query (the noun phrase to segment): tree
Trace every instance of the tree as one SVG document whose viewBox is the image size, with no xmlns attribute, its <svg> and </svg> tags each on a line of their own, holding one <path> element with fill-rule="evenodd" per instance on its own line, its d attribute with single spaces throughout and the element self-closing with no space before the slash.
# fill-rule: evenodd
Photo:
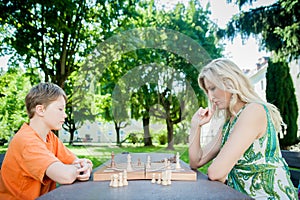
<svg viewBox="0 0 300 200">
<path fill-rule="evenodd" d="M 271 63 L 268 70 L 267 83 L 267 100 L 275 103 L 279 108 L 285 123 L 288 125 L 286 137 L 280 141 L 282 146 L 290 145 L 296 142 L 297 132 L 297 117 L 298 109 L 295 98 L 296 100 L 293 84 L 290 79 L 289 71 L 286 62 L 299 58 L 300 49 L 299 45 L 300 37 L 300 12 L 299 14 L 300 4 L 298 0 L 280 0 L 269 6 L 264 6 L 242 12 L 233 17 L 231 21 L 227 26 L 227 36 L 232 38 L 238 33 L 242 34 L 242 37 L 246 38 L 253 34 L 261 41 L 261 47 L 273 53 L 273 63 Z M 252 4 L 253 0 L 236 0 L 236 4 L 241 8 L 248 3 Z M 227 1 L 232 3 L 232 0 Z"/>
<path fill-rule="evenodd" d="M 157 85 L 153 83 L 147 83 L 141 87 L 138 91 L 131 96 L 131 116 L 136 119 L 139 119 L 141 115 L 142 117 L 143 126 L 144 134 L 144 145 L 147 146 L 152 146 L 152 138 L 150 132 L 150 111 L 152 106 L 154 106 L 157 101 L 155 100 L 157 99 L 155 91 L 156 91 Z"/>
<path fill-rule="evenodd" d="M 296 144 L 298 142 L 297 138 L 297 134 L 298 128 L 296 120 L 298 116 L 298 108 L 292 79 L 289 72 L 289 68 L 287 62 L 275 62 L 269 61 L 266 77 L 267 79 L 267 86 L 266 95 L 267 101 L 274 104 L 278 108 L 280 112 L 284 122 L 287 126 L 286 133 L 283 138 L 280 138 L 280 144 L 282 148 L 292 145 Z"/>
<path fill-rule="evenodd" d="M 25 97 L 29 90 L 31 86 L 29 78 L 30 77 L 26 77 L 24 71 L 20 69 L 14 68 L 9 68 L 7 72 L 2 72 L 0 78 L 0 102 L 1 100 L 0 109 L 0 139 L 4 139 L 8 140 L 12 137 L 25 121 L 29 121 L 26 112 L 24 101 Z"/>
<path fill-rule="evenodd" d="M 86 57 L 97 45 L 101 41 L 105 38 L 110 36 L 115 28 L 127 20 L 126 15 L 133 13 L 134 7 L 134 1 L 130 0 L 98 0 L 94 1 L 80 0 L 55 0 L 50 2 L 33 0 L 25 2 L 18 0 L 4 0 L 0 2 L 0 9 L 6 11 L 0 13 L 0 24 L 8 30 L 5 34 L 5 38 L 2 44 L 2 53 L 7 54 L 13 54 L 12 59 L 30 69 L 38 69 L 43 73 L 44 81 L 49 81 L 57 84 L 63 88 L 70 82 L 65 83 L 71 73 L 78 70 L 80 65 Z M 67 104 L 68 120 L 67 128 L 70 133 L 72 138 L 76 125 L 72 115 L 73 108 L 69 107 L 73 105 L 73 101 Z M 70 101 L 75 100 L 70 97 Z"/>
<path fill-rule="evenodd" d="M 242 38 L 246 38 L 254 34 L 257 38 L 261 40 L 261 47 L 273 52 L 276 53 L 279 58 L 293 59 L 297 59 L 300 53 L 300 25 L 299 27 L 300 19 L 300 2 L 297 0 L 278 0 L 273 4 L 256 8 L 241 12 L 233 17 L 231 21 L 227 27 L 226 34 L 231 38 L 238 34 L 242 34 Z M 235 3 L 241 8 L 248 3 L 250 4 L 256 0 L 236 0 Z M 228 0 L 228 2 L 233 2 L 233 0 Z"/>
<path fill-rule="evenodd" d="M 111 108 L 106 110 L 109 118 L 116 118 L 114 111 L 114 100 L 121 100 L 124 105 L 122 109 L 125 115 L 131 112 L 125 109 L 130 109 L 130 95 L 133 95 L 140 87 L 154 83 L 157 85 L 155 90 L 156 100 L 159 105 L 163 100 L 158 101 L 158 96 L 166 95 L 163 98 L 168 99 L 168 103 L 164 109 L 175 113 L 165 116 L 183 119 L 179 108 L 181 108 L 180 99 L 176 99 L 176 83 L 181 84 L 179 88 L 187 89 L 194 91 L 195 98 L 198 102 L 190 105 L 196 106 L 203 105 L 207 103 L 203 93 L 198 86 L 197 78 L 200 70 L 203 65 L 210 61 L 211 58 L 219 57 L 222 48 L 215 45 L 216 39 L 214 33 L 215 25 L 208 20 L 208 13 L 204 11 L 196 1 L 192 1 L 190 8 L 186 9 L 181 4 L 176 11 L 165 12 L 163 11 L 159 12 L 154 9 L 154 1 L 142 1 L 137 8 L 138 15 L 129 22 L 120 27 L 114 35 L 106 40 L 98 46 L 87 60 L 81 69 L 80 80 L 83 95 L 88 87 L 89 88 L 93 81 L 101 82 L 101 94 L 105 95 L 109 94 L 112 99 Z M 139 70 L 124 81 L 125 76 L 141 66 L 144 66 L 152 64 L 159 66 L 150 72 L 146 70 Z M 165 85 L 143 80 L 154 71 L 157 78 L 162 77 L 166 77 L 166 81 L 161 78 L 160 82 L 165 81 Z M 163 68 L 172 68 L 176 75 L 172 78 L 172 74 L 167 75 L 167 71 Z M 139 110 L 134 113 L 143 113 L 144 106 L 134 108 Z M 118 86 L 121 94 L 126 96 L 120 96 L 114 95 Z M 171 142 L 173 130 L 171 127 L 169 133 Z M 194 109 L 189 109 L 188 112 L 194 112 Z M 140 118 L 145 118 L 145 115 L 140 115 Z M 173 148 L 172 142 L 170 144 L 169 148 Z M 148 101 L 139 101 L 143 104 Z M 191 88 L 186 86 L 191 84 Z M 136 85 L 134 81 L 139 82 Z M 125 120 L 122 116 L 120 119 Z M 148 93 L 152 92 L 148 89 Z"/>
<path fill-rule="evenodd" d="M 164 89 L 157 91 L 159 105 L 163 106 L 165 112 L 156 112 L 156 117 L 164 118 L 167 126 L 168 144 L 168 149 L 173 149 L 174 140 L 173 135 L 174 125 L 183 121 L 188 115 L 188 113 L 182 111 L 187 110 L 193 111 L 195 106 L 204 106 L 206 103 L 205 96 L 198 86 L 198 82 L 197 80 L 200 69 L 209 59 L 219 57 L 222 51 L 221 47 L 216 46 L 217 39 L 214 34 L 214 30 L 217 30 L 216 26 L 208 18 L 209 13 L 203 10 L 198 1 L 190 1 L 187 7 L 180 3 L 172 10 L 168 12 L 156 10 L 153 7 L 153 11 L 149 10 L 148 15 L 152 12 L 152 17 L 146 18 L 150 21 L 149 23 L 154 24 L 158 27 L 168 28 L 184 34 L 199 44 L 206 52 L 205 56 L 200 53 L 196 54 L 192 51 L 198 51 L 188 44 L 182 44 L 181 41 L 176 41 L 175 45 L 178 49 L 182 49 L 181 45 L 189 46 L 190 50 L 184 49 L 191 56 L 198 56 L 200 59 L 197 67 L 193 66 L 189 59 L 193 60 L 193 58 L 186 59 L 179 52 L 178 54 L 171 52 L 162 51 L 158 52 L 162 61 L 165 66 L 169 66 L 173 68 L 175 73 L 172 73 L 171 77 L 163 73 L 159 76 L 165 76 L 169 78 L 167 85 Z M 187 84 L 189 84 L 197 96 L 198 104 L 188 105 L 188 99 L 174 94 L 174 90 L 177 88 L 181 88 L 183 94 L 190 91 Z M 180 79 L 186 80 L 180 83 Z M 186 98 L 189 95 L 185 95 Z"/>
</svg>

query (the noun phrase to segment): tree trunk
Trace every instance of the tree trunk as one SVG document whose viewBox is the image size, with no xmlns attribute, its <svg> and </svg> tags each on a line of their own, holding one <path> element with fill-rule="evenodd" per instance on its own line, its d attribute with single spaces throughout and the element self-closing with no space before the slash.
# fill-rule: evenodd
<svg viewBox="0 0 300 200">
<path fill-rule="evenodd" d="M 73 145 L 74 139 L 74 134 L 76 130 L 76 127 L 74 121 L 73 121 L 69 124 L 68 128 L 68 132 L 69 130 L 70 136 L 69 145 Z"/>
<path fill-rule="evenodd" d="M 143 117 L 143 122 L 144 138 L 144 145 L 147 146 L 152 146 L 152 140 L 151 138 L 149 126 L 150 122 L 150 118 L 146 117 Z"/>
<path fill-rule="evenodd" d="M 167 127 L 168 143 L 167 149 L 170 150 L 174 150 L 174 146 L 173 131 L 173 123 L 171 119 L 169 118 L 166 119 Z"/>
<path fill-rule="evenodd" d="M 120 127 L 117 122 L 114 122 L 115 126 L 117 140 L 116 144 L 117 142 L 117 145 L 121 145 L 120 140 Z"/>
</svg>

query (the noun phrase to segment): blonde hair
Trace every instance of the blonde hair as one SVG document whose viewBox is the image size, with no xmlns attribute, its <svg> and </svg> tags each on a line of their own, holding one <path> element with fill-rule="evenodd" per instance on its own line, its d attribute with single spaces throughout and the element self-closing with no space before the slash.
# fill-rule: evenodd
<svg viewBox="0 0 300 200">
<path fill-rule="evenodd" d="M 218 88 L 226 91 L 232 93 L 232 98 L 230 102 L 229 107 L 225 112 L 225 118 L 228 119 L 231 115 L 235 115 L 237 114 L 233 111 L 233 107 L 237 102 L 239 100 L 246 103 L 257 103 L 265 105 L 269 111 L 272 121 L 277 132 L 281 132 L 281 126 L 283 123 L 281 115 L 276 106 L 261 99 L 255 91 L 249 79 L 235 63 L 227 59 L 220 58 L 212 61 L 204 67 L 199 75 L 198 82 L 200 87 L 207 93 L 207 90 L 205 86 L 204 79 L 205 78 L 214 84 Z"/>
</svg>

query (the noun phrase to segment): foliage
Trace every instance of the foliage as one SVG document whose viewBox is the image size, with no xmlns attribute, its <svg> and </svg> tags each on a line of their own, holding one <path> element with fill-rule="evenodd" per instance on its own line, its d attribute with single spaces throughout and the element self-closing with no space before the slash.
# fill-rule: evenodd
<svg viewBox="0 0 300 200">
<path fill-rule="evenodd" d="M 21 64 L 32 71 L 39 69 L 43 74 L 43 81 L 47 81 L 55 83 L 64 88 L 66 86 L 65 81 L 69 81 L 69 85 L 73 85 L 68 79 L 71 74 L 79 69 L 81 64 L 97 45 L 101 41 L 105 38 L 111 35 L 113 30 L 127 20 L 126 15 L 134 14 L 134 1 L 130 0 L 98 0 L 94 1 L 82 0 L 54 0 L 50 2 L 33 0 L 25 3 L 19 0 L 5 0 L 0 2 L 0 9 L 6 11 L 0 13 L 0 20 L 1 28 L 5 27 L 6 32 L 2 31 L 4 38 L 2 44 L 2 54 L 12 54 L 11 60 L 14 65 Z M 73 117 L 72 110 L 72 101 L 67 105 L 68 119 L 68 123 L 66 127 L 72 136 L 77 125 Z M 90 112 L 87 117 L 91 117 Z"/>
<path fill-rule="evenodd" d="M 244 38 L 249 36 L 253 34 L 261 40 L 262 48 L 266 48 L 268 50 L 276 53 L 279 58 L 296 59 L 298 58 L 300 52 L 300 48 L 299 44 L 300 40 L 300 4 L 298 0 L 280 0 L 269 6 L 264 6 L 253 9 L 246 11 L 241 12 L 233 17 L 226 30 L 228 36 L 232 38 L 240 32 Z M 236 4 L 238 4 L 240 8 L 247 3 L 251 4 L 252 0 L 236 0 Z M 232 0 L 228 0 L 228 2 L 232 2 Z"/>
<path fill-rule="evenodd" d="M 188 126 L 189 122 L 185 120 L 185 121 L 177 125 L 174 130 L 174 144 L 187 144 L 188 142 Z"/>
<path fill-rule="evenodd" d="M 142 141 L 143 135 L 144 134 L 138 133 L 129 133 L 128 137 L 127 138 L 129 142 L 133 144 L 140 143 Z"/>
<path fill-rule="evenodd" d="M 157 99 L 155 89 L 157 87 L 155 83 L 145 83 L 145 85 L 143 85 L 139 88 L 137 92 L 133 93 L 131 97 L 131 116 L 135 119 L 142 117 L 144 130 L 144 142 L 145 146 L 151 146 L 152 144 L 152 138 L 151 136 L 149 126 L 150 128 L 150 111 L 151 107 L 155 105 L 157 103 Z M 152 74 L 151 72 L 148 74 Z"/>
<path fill-rule="evenodd" d="M 158 140 L 160 145 L 165 145 L 167 142 L 167 138 L 166 133 L 163 133 L 158 135 Z"/>
<path fill-rule="evenodd" d="M 290 75 L 288 64 L 285 62 L 275 62 L 269 61 L 269 65 L 268 67 L 266 76 L 267 80 L 267 88 L 266 97 L 269 102 L 274 104 L 278 108 L 280 112 L 284 122 L 287 126 L 286 133 L 282 139 L 280 139 L 280 144 L 283 148 L 297 143 L 297 134 L 298 128 L 297 123 L 298 111 L 298 107 L 296 99 L 295 92 L 292 79 Z"/>
<path fill-rule="evenodd" d="M 222 51 L 221 47 L 215 45 L 217 41 L 214 32 L 217 28 L 208 18 L 208 12 L 204 11 L 196 0 L 191 1 L 188 7 L 179 3 L 173 11 L 167 11 L 157 10 L 153 0 L 136 1 L 132 0 L 98 0 L 94 1 L 78 0 L 54 1 L 50 2 L 31 1 L 25 4 L 17 0 L 11 1 L 5 0 L 0 3 L 0 9 L 8 11 L 0 13 L 0 22 L 2 30 L 6 30 L 2 45 L 4 54 L 14 54 L 13 59 L 23 64 L 29 73 L 42 72 L 42 76 L 37 78 L 31 76 L 31 82 L 48 81 L 56 83 L 66 90 L 69 100 L 66 111 L 68 115 L 64 128 L 70 132 L 72 142 L 74 131 L 86 120 L 93 120 L 101 117 L 108 121 L 114 121 L 117 133 L 117 139 L 119 143 L 119 130 L 128 124 L 130 104 L 135 109 L 131 112 L 136 119 L 143 118 L 145 131 L 150 122 L 149 110 L 156 104 L 163 105 L 165 118 L 168 125 L 168 139 L 171 148 L 173 144 L 173 125 L 179 123 L 194 110 L 193 106 L 206 105 L 206 100 L 197 83 L 198 70 L 211 58 L 219 57 Z M 159 69 L 155 75 L 167 80 L 165 85 L 154 83 L 145 83 L 141 91 L 128 90 L 126 83 L 122 78 L 138 65 L 148 65 L 152 62 L 158 66 L 172 69 L 171 71 Z M 197 103 L 189 102 L 190 93 L 181 96 L 177 94 L 178 88 L 184 93 L 188 89 L 193 91 L 196 96 Z M 124 93 L 138 95 L 129 101 L 135 102 L 135 105 L 117 96 Z M 132 37 L 121 33 L 133 29 L 143 30 Z M 93 67 L 97 68 L 89 76 L 85 76 L 85 71 L 78 67 L 87 65 L 87 71 Z M 116 43 L 105 46 L 101 42 L 109 41 L 113 36 L 117 39 Z M 145 31 L 144 27 L 152 27 L 158 32 Z M 141 77 L 151 74 L 146 71 L 137 75 Z M 102 64 L 110 64 L 105 70 L 101 71 Z M 176 32 L 180 37 L 176 38 L 169 34 Z M 89 58 L 96 55 L 102 55 L 94 60 Z M 193 40 L 192 44 L 186 43 L 187 38 Z M 149 131 L 144 138 L 152 138 Z M 78 92 L 78 86 L 82 86 L 82 90 Z M 199 46 L 203 47 L 203 52 L 199 50 Z M 172 47 L 173 51 L 169 51 L 167 47 Z M 128 51 L 121 51 L 128 47 Z M 81 121 L 76 121 L 76 116 Z M 130 49 L 133 45 L 136 49 Z M 82 75 L 83 79 L 78 78 Z"/>
<path fill-rule="evenodd" d="M 31 86 L 29 78 L 24 75 L 24 71 L 20 69 L 15 68 L 11 68 L 6 72 L 0 75 L 0 102 L 1 100 L 0 109 L 0 138 L 5 138 L 3 139 L 9 140 L 11 136 L 13 136 L 15 132 L 19 129 L 24 122 L 28 121 L 28 119 L 25 107 L 25 102 L 24 104 L 25 97 Z"/>
<path fill-rule="evenodd" d="M 156 9 L 154 1 L 141 1 L 137 9 L 138 15 L 128 23 L 118 29 L 121 33 L 114 39 L 119 42 L 104 46 L 96 53 L 106 56 L 101 57 L 102 61 L 94 65 L 102 66 L 108 63 L 112 63 L 102 72 L 98 70 L 96 74 L 101 74 L 101 90 L 102 94 L 111 94 L 112 99 L 123 100 L 124 108 L 118 110 L 128 113 L 127 109 L 131 108 L 132 117 L 136 119 L 143 119 L 144 125 L 144 139 L 151 138 L 150 133 L 147 133 L 150 117 L 154 115 L 165 119 L 168 129 L 168 148 L 173 148 L 173 126 L 189 116 L 198 106 L 206 104 L 206 99 L 197 82 L 198 70 L 212 58 L 220 57 L 222 48 L 216 45 L 217 40 L 214 34 L 215 26 L 208 18 L 208 13 L 203 10 L 197 1 L 191 1 L 188 7 L 180 3 L 172 11 L 165 11 Z M 128 34 L 122 31 L 129 27 L 135 29 Z M 129 96 L 128 101 L 122 95 Z M 111 57 L 115 58 L 110 62 L 108 61 Z M 195 102 L 191 102 L 195 94 Z M 148 27 L 152 27 L 147 29 L 142 27 Z M 204 49 L 199 50 L 199 46 Z"/>
</svg>

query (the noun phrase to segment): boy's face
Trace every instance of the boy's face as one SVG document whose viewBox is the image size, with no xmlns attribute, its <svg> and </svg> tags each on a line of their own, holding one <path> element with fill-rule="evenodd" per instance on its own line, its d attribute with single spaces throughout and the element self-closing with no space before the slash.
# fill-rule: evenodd
<svg viewBox="0 0 300 200">
<path fill-rule="evenodd" d="M 57 130 L 61 129 L 63 124 L 64 124 L 65 119 L 67 116 L 65 112 L 66 103 L 64 98 L 62 97 L 64 96 L 60 96 L 54 101 L 50 103 L 44 111 L 44 123 L 48 126 L 50 130 Z"/>
</svg>

